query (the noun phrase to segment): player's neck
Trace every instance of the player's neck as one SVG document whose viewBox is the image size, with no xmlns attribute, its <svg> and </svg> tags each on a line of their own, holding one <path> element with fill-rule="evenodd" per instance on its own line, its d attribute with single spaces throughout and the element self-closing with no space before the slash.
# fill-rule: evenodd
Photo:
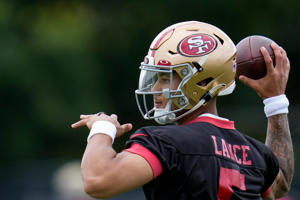
<svg viewBox="0 0 300 200">
<path fill-rule="evenodd" d="M 177 123 L 178 125 L 183 124 L 192 120 L 196 118 L 200 115 L 205 113 L 209 113 L 218 116 L 218 114 L 216 104 L 216 98 L 212 98 L 209 102 L 208 101 L 206 105 L 202 106 L 193 112 L 182 118 L 177 121 Z"/>
</svg>

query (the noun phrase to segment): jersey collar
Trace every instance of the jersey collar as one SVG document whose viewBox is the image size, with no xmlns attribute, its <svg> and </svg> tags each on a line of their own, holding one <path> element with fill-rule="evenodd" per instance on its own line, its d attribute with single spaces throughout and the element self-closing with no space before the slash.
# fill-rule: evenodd
<svg viewBox="0 0 300 200">
<path fill-rule="evenodd" d="M 197 118 L 183 124 L 184 125 L 199 122 L 204 122 L 209 123 L 220 128 L 226 129 L 230 129 L 234 130 L 235 129 L 234 122 L 229 120 L 225 118 L 220 117 L 209 113 L 205 113 L 203 114 L 202 114 L 198 117 Z"/>
</svg>

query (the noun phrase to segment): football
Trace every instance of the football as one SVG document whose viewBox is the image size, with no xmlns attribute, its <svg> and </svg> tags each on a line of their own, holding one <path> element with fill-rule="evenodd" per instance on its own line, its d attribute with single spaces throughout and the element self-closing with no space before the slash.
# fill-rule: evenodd
<svg viewBox="0 0 300 200">
<path fill-rule="evenodd" d="M 245 75 L 245 76 L 256 80 L 262 78 L 266 75 L 266 67 L 265 63 L 264 58 L 260 51 L 260 48 L 264 46 L 266 48 L 270 55 L 273 61 L 274 67 L 275 65 L 275 58 L 274 53 L 270 45 L 274 41 L 264 36 L 257 35 L 253 35 L 247 37 L 243 39 L 236 45 L 237 51 L 237 57 L 236 59 L 237 63 L 236 76 Z"/>
</svg>

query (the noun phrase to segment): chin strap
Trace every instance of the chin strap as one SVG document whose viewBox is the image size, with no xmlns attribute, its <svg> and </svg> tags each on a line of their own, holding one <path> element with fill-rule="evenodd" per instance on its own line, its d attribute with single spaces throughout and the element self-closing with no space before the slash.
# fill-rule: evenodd
<svg viewBox="0 0 300 200">
<path fill-rule="evenodd" d="M 154 109 L 154 120 L 159 124 L 163 125 L 168 123 L 172 123 L 176 117 L 175 113 L 170 113 L 171 109 L 171 106 L 173 101 L 170 98 L 170 101 L 169 101 L 164 109 Z"/>
</svg>

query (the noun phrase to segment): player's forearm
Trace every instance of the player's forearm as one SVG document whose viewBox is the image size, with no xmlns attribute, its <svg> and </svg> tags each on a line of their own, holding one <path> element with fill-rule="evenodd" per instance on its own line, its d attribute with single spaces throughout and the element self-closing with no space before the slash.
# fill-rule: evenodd
<svg viewBox="0 0 300 200">
<path fill-rule="evenodd" d="M 279 162 L 280 172 L 274 184 L 275 196 L 280 196 L 289 190 L 293 176 L 294 172 L 294 157 L 292 141 L 289 126 L 287 114 L 281 114 L 277 115 L 274 115 L 268 118 L 268 127 L 266 140 L 266 144 L 273 152 L 276 156 Z"/>
<path fill-rule="evenodd" d="M 100 134 L 93 136 L 89 142 L 84 153 L 81 165 L 81 168 L 84 186 L 85 191 L 91 196 L 100 198 L 105 196 L 110 183 L 107 180 L 107 175 L 111 169 L 111 165 L 116 155 L 116 153 L 113 149 L 111 145 L 111 138 L 105 135 Z"/>
</svg>

